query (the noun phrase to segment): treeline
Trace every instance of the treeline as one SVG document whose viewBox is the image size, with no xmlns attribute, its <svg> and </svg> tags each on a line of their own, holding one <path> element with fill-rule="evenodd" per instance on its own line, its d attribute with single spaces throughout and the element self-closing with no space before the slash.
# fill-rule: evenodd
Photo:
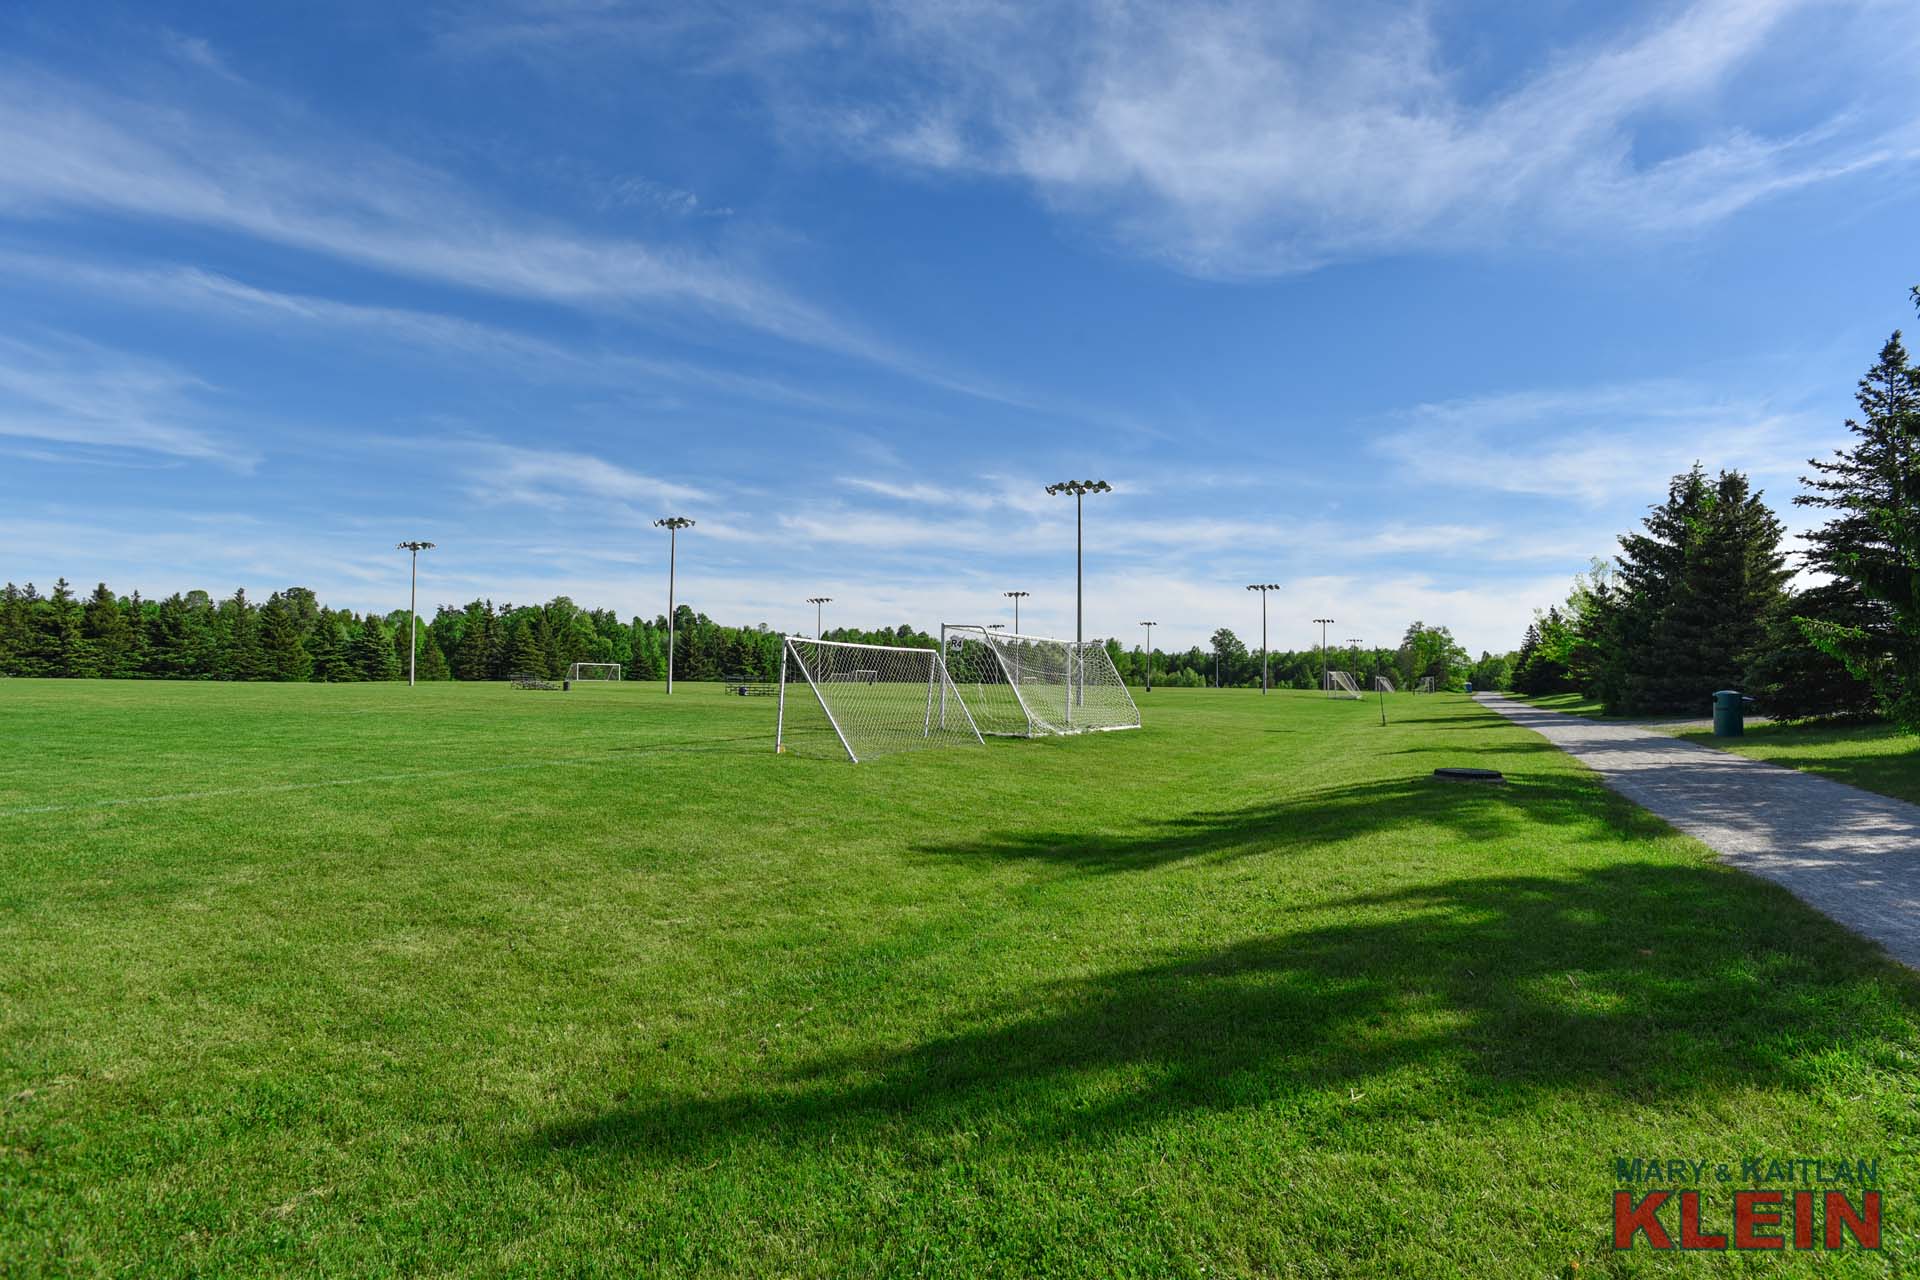
<svg viewBox="0 0 1920 1280">
<path fill-rule="evenodd" d="M 62 578 L 48 595 L 9 583 L 0 592 L 0 675 L 29 677 L 331 682 L 398 680 L 407 675 L 408 611 L 363 614 L 325 607 L 308 588 L 292 587 L 255 602 L 242 589 L 219 601 L 200 589 L 155 600 L 117 595 L 102 583 L 83 601 Z M 558 679 L 576 662 L 620 663 L 626 679 L 664 680 L 668 649 L 666 617 L 620 619 L 610 610 L 590 610 L 562 596 L 542 605 L 519 606 L 479 600 L 421 617 L 416 658 L 418 679 L 485 681 L 526 674 Z M 1396 648 L 1330 647 L 1325 665 L 1353 673 L 1364 689 L 1383 674 L 1405 689 L 1429 675 L 1441 689 L 1502 686 L 1505 660 L 1486 655 L 1473 664 L 1446 628 L 1415 622 Z M 682 604 L 675 622 L 674 673 L 679 680 L 777 679 L 780 635 L 766 627 L 728 627 Z M 1211 647 L 1152 654 L 1153 683 L 1166 687 L 1259 687 L 1262 657 L 1223 627 L 1213 634 Z M 1274 688 L 1318 689 L 1323 655 L 1313 650 L 1272 652 L 1269 667 Z M 833 628 L 823 633 L 827 640 L 937 648 L 936 637 L 904 624 L 890 629 Z M 1109 639 L 1105 646 L 1126 683 L 1139 686 L 1147 679 L 1148 655 Z"/>
<path fill-rule="evenodd" d="M 0 675 L 41 677 L 326 682 L 403 680 L 407 669 L 409 618 L 407 611 L 361 614 L 324 607 L 309 588 L 293 587 L 255 603 L 241 590 L 218 602 L 199 590 L 155 600 L 118 596 L 102 583 L 83 602 L 62 578 L 48 595 L 10 583 L 0 590 Z M 423 680 L 498 680 L 522 673 L 557 679 L 575 662 L 618 662 L 629 679 L 663 679 L 666 671 L 667 619 L 621 619 L 610 610 L 586 610 L 561 596 L 543 605 L 519 606 L 477 600 L 462 608 L 443 606 L 419 626 L 416 674 Z M 682 604 L 676 613 L 675 678 L 710 681 L 738 675 L 772 679 L 778 672 L 778 636 L 764 628 L 726 627 Z"/>
<path fill-rule="evenodd" d="M 1845 423 L 1853 440 L 1828 458 L 1814 458 L 1794 504 L 1827 513 L 1826 523 L 1809 533 L 1802 566 L 1822 576 L 1818 585 L 1794 592 L 1781 522 L 1738 470 L 1709 477 L 1698 465 L 1671 481 L 1665 501 L 1652 507 L 1641 531 L 1622 535 L 1620 555 L 1577 578 L 1568 599 L 1536 618 L 1515 658 L 1512 687 L 1527 694 L 1577 690 L 1617 713 L 1703 712 L 1711 692 L 1728 687 L 1754 695 L 1764 711 L 1787 718 L 1881 715 L 1911 731 L 1920 731 L 1920 376 L 1895 331 L 1856 388 L 1860 416 Z"/>
<path fill-rule="evenodd" d="M 1484 654 L 1480 664 L 1474 664 L 1446 627 L 1432 627 L 1417 621 L 1410 625 L 1397 648 L 1330 645 L 1324 655 L 1320 649 L 1273 651 L 1268 655 L 1269 678 L 1273 688 L 1320 689 L 1323 668 L 1351 672 L 1363 689 L 1372 689 L 1375 676 L 1386 675 L 1400 688 L 1411 688 L 1423 677 L 1433 677 L 1436 689 L 1461 689 L 1468 680 L 1476 680 L 1476 687 L 1495 687 L 1482 667 L 1498 660 Z M 1228 627 L 1214 631 L 1210 647 L 1171 652 L 1155 651 L 1153 658 L 1153 683 L 1172 687 L 1260 687 L 1263 657 L 1258 649 L 1251 649 Z M 1141 649 L 1122 651 L 1117 641 L 1107 645 L 1124 680 L 1131 685 L 1143 684 L 1148 660 Z"/>
</svg>

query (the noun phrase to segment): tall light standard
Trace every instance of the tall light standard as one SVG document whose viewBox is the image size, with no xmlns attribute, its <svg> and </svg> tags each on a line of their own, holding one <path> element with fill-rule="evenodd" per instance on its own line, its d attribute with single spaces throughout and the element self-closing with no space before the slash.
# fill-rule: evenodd
<svg viewBox="0 0 1920 1280">
<path fill-rule="evenodd" d="M 1151 638 L 1152 628 L 1157 624 L 1153 621 L 1143 621 L 1139 624 L 1145 628 L 1146 634 L 1146 660 L 1145 691 L 1150 693 L 1152 688 L 1151 679 L 1153 668 L 1154 653 Z"/>
<path fill-rule="evenodd" d="M 1019 590 L 1003 592 L 1003 596 L 1013 599 L 1014 619 L 1014 624 L 1013 628 L 1016 635 L 1020 633 L 1019 618 L 1020 601 L 1030 595 L 1029 591 Z"/>
<path fill-rule="evenodd" d="M 1364 642 L 1359 638 L 1349 637 L 1346 642 L 1350 646 L 1351 654 L 1350 662 L 1356 682 L 1359 680 L 1359 646 Z"/>
<path fill-rule="evenodd" d="M 1329 618 L 1317 618 L 1311 621 L 1321 626 L 1322 630 L 1321 650 L 1322 656 L 1322 692 L 1328 691 L 1326 648 L 1327 650 L 1326 627 L 1337 620 Z"/>
<path fill-rule="evenodd" d="M 816 604 L 816 643 L 821 639 L 822 631 L 821 621 L 822 617 L 822 608 L 825 603 L 832 602 L 833 598 L 821 596 L 807 597 L 807 602 Z"/>
<path fill-rule="evenodd" d="M 435 545 L 432 541 L 412 540 L 398 543 L 395 549 L 406 549 L 411 553 L 410 592 L 410 613 L 408 678 L 410 687 L 415 686 L 415 678 L 417 651 L 417 560 L 420 551 L 433 549 Z"/>
<path fill-rule="evenodd" d="M 677 560 L 677 534 L 680 530 L 692 527 L 695 523 L 692 519 L 676 516 L 668 516 L 653 521 L 654 527 L 666 527 L 670 532 L 669 615 L 669 645 L 666 694 L 670 696 L 673 690 L 673 678 L 676 620 L 675 585 Z"/>
<path fill-rule="evenodd" d="M 1246 590 L 1260 592 L 1262 601 L 1262 621 L 1261 644 L 1263 662 L 1262 667 L 1262 689 L 1263 697 L 1268 691 L 1270 683 L 1269 669 L 1267 592 L 1280 589 L 1279 584 L 1249 584 Z"/>
<path fill-rule="evenodd" d="M 1112 485 L 1103 480 L 1070 480 L 1045 486 L 1049 495 L 1072 494 L 1076 499 L 1076 635 L 1075 656 L 1078 673 L 1068 711 L 1069 723 L 1071 714 L 1071 702 L 1084 703 L 1084 658 L 1081 652 L 1083 642 L 1083 505 L 1086 494 L 1111 492 Z"/>
</svg>

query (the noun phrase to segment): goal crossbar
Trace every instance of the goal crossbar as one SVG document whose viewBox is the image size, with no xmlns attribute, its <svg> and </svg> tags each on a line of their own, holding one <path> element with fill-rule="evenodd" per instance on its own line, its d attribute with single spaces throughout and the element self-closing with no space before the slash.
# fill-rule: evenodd
<svg viewBox="0 0 1920 1280">
<path fill-rule="evenodd" d="M 572 681 L 591 680 L 604 680 L 619 681 L 623 678 L 622 665 L 618 663 L 574 662 L 568 667 L 567 678 Z"/>
<path fill-rule="evenodd" d="M 878 754 L 940 745 L 983 744 L 982 736 L 962 705 L 960 717 L 936 719 L 936 707 L 957 700 L 942 654 L 932 649 L 824 641 L 790 635 L 783 638 L 775 751 L 802 753 L 807 746 L 823 743 L 854 763 Z"/>
<path fill-rule="evenodd" d="M 981 732 L 1001 736 L 1034 737 L 1141 728 L 1139 710 L 1117 671 L 1103 640 L 1073 641 L 1001 631 L 979 625 L 947 623 L 942 625 L 941 650 L 953 679 L 956 699 Z M 943 700 L 942 719 L 949 713 Z"/>
</svg>

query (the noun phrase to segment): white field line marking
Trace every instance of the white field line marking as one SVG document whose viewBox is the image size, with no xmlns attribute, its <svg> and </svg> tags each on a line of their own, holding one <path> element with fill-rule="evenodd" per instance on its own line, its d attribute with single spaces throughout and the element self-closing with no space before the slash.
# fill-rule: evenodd
<svg viewBox="0 0 1920 1280">
<path fill-rule="evenodd" d="M 129 797 L 64 804 L 30 806 L 0 810 L 0 817 L 5 817 L 201 800 L 206 799 L 286 793 L 305 790 L 446 778 L 549 768 L 589 766 L 619 762 L 647 752 L 642 749 L 618 754 L 466 768 L 388 773 L 351 778 L 213 789 L 148 796 Z"/>
</svg>

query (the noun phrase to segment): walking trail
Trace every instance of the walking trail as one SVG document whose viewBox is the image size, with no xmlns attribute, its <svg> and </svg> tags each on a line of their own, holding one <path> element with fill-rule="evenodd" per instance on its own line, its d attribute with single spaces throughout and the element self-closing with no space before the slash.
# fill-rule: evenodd
<svg viewBox="0 0 1920 1280">
<path fill-rule="evenodd" d="M 1905 964 L 1920 969 L 1920 806 L 1857 789 L 1842 783 L 1684 741 L 1639 727 L 1603 723 L 1515 702 L 1497 694 L 1474 694 L 1487 707 L 1534 731 L 1596 771 L 1608 786 L 1715 850 L 1724 861 L 1777 882 L 1845 926 L 1877 942 Z"/>
</svg>

